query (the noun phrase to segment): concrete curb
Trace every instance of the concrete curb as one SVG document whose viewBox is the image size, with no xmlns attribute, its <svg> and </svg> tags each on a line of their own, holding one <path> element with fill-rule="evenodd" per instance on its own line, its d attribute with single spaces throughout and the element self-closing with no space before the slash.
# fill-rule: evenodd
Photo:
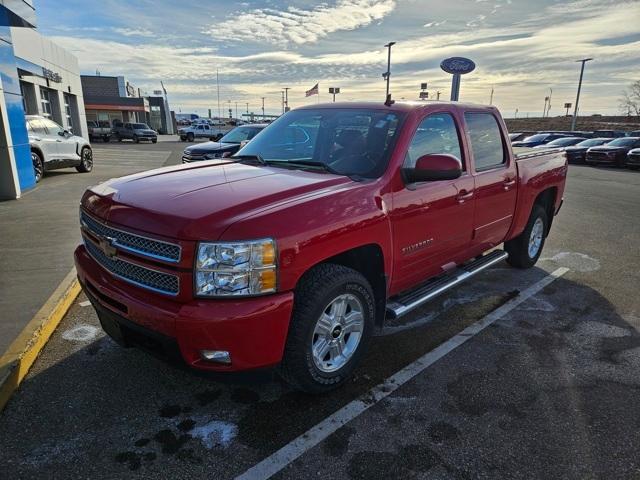
<svg viewBox="0 0 640 480">
<path fill-rule="evenodd" d="M 58 325 L 80 292 L 81 288 L 78 282 L 75 268 L 73 268 L 56 289 L 53 293 L 0 358 L 0 412 L 2 411 L 13 393 L 17 389 Z"/>
</svg>

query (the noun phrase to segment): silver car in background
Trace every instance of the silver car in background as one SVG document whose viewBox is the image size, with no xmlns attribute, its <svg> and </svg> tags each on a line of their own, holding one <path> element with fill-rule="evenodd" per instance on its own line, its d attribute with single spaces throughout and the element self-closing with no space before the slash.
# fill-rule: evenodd
<svg viewBox="0 0 640 480">
<path fill-rule="evenodd" d="M 62 168 L 75 167 L 78 172 L 86 173 L 91 171 L 93 167 L 93 157 L 90 143 L 84 138 L 73 134 L 56 123 L 49 119 L 41 116 L 27 115 L 26 122 L 36 183 L 40 181 L 46 171 Z"/>
</svg>

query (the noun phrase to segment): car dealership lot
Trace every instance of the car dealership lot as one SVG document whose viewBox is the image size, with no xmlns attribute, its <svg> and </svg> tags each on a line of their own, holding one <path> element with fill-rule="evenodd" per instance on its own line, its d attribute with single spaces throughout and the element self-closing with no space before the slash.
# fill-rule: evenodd
<svg viewBox="0 0 640 480">
<path fill-rule="evenodd" d="M 100 331 L 94 312 L 81 295 L 59 328 L 31 372 L 0 417 L 0 461 L 8 478 L 39 476 L 113 478 L 131 475 L 172 478 L 232 478 L 247 470 L 375 386 L 563 266 L 569 271 L 389 395 L 349 422 L 316 446 L 312 446 L 278 474 L 282 478 L 331 475 L 338 478 L 551 477 L 587 478 L 594 477 L 627 478 L 640 475 L 640 459 L 635 447 L 640 442 L 637 369 L 640 365 L 640 303 L 637 297 L 638 257 L 634 242 L 639 238 L 640 174 L 629 171 L 572 166 L 563 205 L 537 269 L 518 271 L 501 264 L 381 333 L 352 383 L 322 398 L 292 392 L 270 374 L 214 379 L 178 370 L 139 351 L 120 349 Z M 113 152 L 172 150 L 162 163 L 176 163 L 184 144 L 160 143 L 156 145 L 107 145 L 105 158 Z M 97 170 L 101 155 L 95 153 Z"/>
</svg>

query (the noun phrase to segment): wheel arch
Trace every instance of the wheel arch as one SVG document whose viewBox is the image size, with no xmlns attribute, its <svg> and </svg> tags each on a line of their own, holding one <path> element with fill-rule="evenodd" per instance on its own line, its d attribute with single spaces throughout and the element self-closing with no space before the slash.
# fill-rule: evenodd
<svg viewBox="0 0 640 480">
<path fill-rule="evenodd" d="M 372 243 L 351 248 L 347 250 L 324 259 L 308 268 L 305 272 L 298 280 L 298 284 L 304 278 L 305 274 L 318 265 L 327 264 L 335 264 L 344 266 L 357 271 L 365 277 L 372 287 L 376 306 L 375 319 L 376 326 L 381 326 L 384 321 L 384 317 L 386 309 L 387 283 L 387 277 L 385 273 L 384 258 L 384 253 L 382 247 L 378 244 Z"/>
<path fill-rule="evenodd" d="M 533 204 L 532 209 L 534 205 L 539 205 L 544 208 L 547 215 L 548 224 L 547 225 L 547 230 L 545 233 L 545 237 L 549 233 L 553 220 L 555 211 L 555 207 L 558 193 L 558 188 L 554 186 L 546 189 L 539 193 L 536 197 Z"/>
</svg>

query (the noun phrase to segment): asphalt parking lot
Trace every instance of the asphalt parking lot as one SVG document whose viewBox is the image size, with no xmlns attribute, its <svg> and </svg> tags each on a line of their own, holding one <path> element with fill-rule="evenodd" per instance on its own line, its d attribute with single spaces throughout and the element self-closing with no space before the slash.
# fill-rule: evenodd
<svg viewBox="0 0 640 480">
<path fill-rule="evenodd" d="M 379 334 L 351 383 L 328 395 L 313 397 L 291 391 L 270 372 L 229 378 L 211 378 L 179 370 L 139 351 L 121 349 L 101 332 L 95 313 L 82 294 L 59 327 L 28 376 L 0 416 L 0 464 L 3 478 L 234 478 L 248 471 L 260 479 L 264 459 L 280 462 L 275 478 L 323 477 L 365 479 L 418 478 L 640 478 L 640 378 L 640 301 L 638 297 L 640 174 L 632 171 L 571 166 L 564 203 L 537 267 L 523 272 L 501 264 L 417 311 L 401 323 L 391 325 Z M 464 329 L 488 318 L 494 322 L 424 368 L 401 385 L 390 386 L 388 378 L 459 336 Z M 336 429 L 327 418 L 360 397 L 367 408 L 319 442 L 314 442 L 313 427 Z M 100 145 L 101 150 L 171 150 L 164 164 L 177 163 L 184 144 L 167 142 L 154 145 Z M 272 454 L 296 440 L 300 455 L 283 461 Z M 367 393 L 381 383 L 390 391 L 383 395 Z M 525 301 L 513 302 L 527 292 Z"/>
</svg>

